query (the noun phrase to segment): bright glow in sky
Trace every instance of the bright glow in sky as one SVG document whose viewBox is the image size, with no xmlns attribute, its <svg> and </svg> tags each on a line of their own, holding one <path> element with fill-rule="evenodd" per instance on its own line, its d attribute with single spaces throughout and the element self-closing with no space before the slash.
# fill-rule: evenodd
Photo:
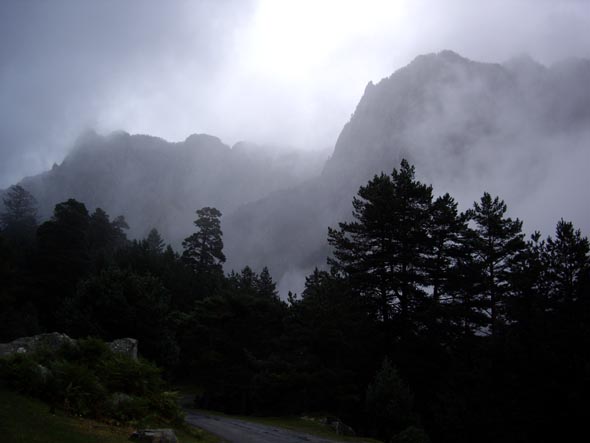
<svg viewBox="0 0 590 443">
<path fill-rule="evenodd" d="M 145 133 L 179 141 L 191 134 L 202 132 L 218 136 L 228 145 L 244 139 L 256 143 L 312 149 L 333 147 L 340 130 L 348 120 L 369 81 L 378 82 L 419 55 L 449 48 L 468 58 L 480 61 L 500 62 L 525 52 L 545 64 L 570 56 L 590 58 L 590 11 L 587 0 L 496 0 L 490 3 L 470 0 L 212 0 L 163 2 L 158 0 L 76 0 L 34 1 L 6 0 L 0 3 L 0 188 L 9 185 L 25 175 L 37 173 L 62 161 L 78 134 L 91 127 L 103 133 L 121 129 L 133 133 Z"/>
<path fill-rule="evenodd" d="M 400 1 L 375 0 L 366 2 L 334 0 L 317 1 L 311 0 L 303 0 L 296 2 L 284 2 L 269 0 L 262 0 L 258 5 L 251 23 L 245 34 L 244 50 L 240 62 L 246 72 L 271 78 L 278 78 L 296 83 L 301 82 L 313 82 L 317 71 L 330 68 L 336 59 L 357 42 L 369 40 L 379 34 L 383 29 L 397 27 L 401 18 L 403 6 Z"/>
</svg>

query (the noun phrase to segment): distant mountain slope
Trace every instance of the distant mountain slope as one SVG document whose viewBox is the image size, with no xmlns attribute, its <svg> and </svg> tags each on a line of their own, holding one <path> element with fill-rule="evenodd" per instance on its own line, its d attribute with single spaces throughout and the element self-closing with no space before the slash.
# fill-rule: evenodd
<svg viewBox="0 0 590 443">
<path fill-rule="evenodd" d="M 581 133 L 585 136 L 589 128 L 590 118 L 590 60 L 571 60 L 546 68 L 525 57 L 514 59 L 503 65 L 470 61 L 450 51 L 440 53 L 417 57 L 411 64 L 375 85 L 369 83 L 353 116 L 343 129 L 336 144 L 334 154 L 326 166 L 325 173 L 329 176 L 347 175 L 365 179 L 374 172 L 376 167 L 389 165 L 405 156 L 423 167 L 422 174 L 439 176 L 447 182 L 449 175 L 479 175 L 482 169 L 494 176 L 494 170 L 506 160 L 512 161 L 516 150 L 530 154 L 540 154 L 541 147 L 530 148 L 532 144 L 541 144 L 548 138 L 555 139 Z M 569 149 L 560 141 L 563 149 Z M 507 155 L 504 160 L 499 154 Z"/>
<path fill-rule="evenodd" d="M 284 276 L 283 289 L 289 287 L 312 267 L 325 263 L 327 227 L 350 217 L 352 195 L 373 175 L 382 171 L 389 173 L 405 157 L 416 165 L 419 179 L 434 184 L 436 192 L 450 192 L 466 208 L 486 190 L 499 195 L 507 201 L 513 214 L 524 219 L 529 230 L 541 228 L 545 235 L 550 234 L 560 216 L 572 220 L 587 233 L 590 229 L 590 206 L 586 193 L 589 188 L 590 142 L 590 61 L 571 59 L 547 68 L 526 57 L 514 59 L 504 64 L 481 63 L 468 60 L 450 51 L 420 56 L 411 63 L 375 85 L 369 83 L 351 119 L 344 127 L 321 176 L 295 189 L 282 191 L 240 208 L 226 219 L 229 249 L 227 253 L 235 267 L 247 262 L 257 266 L 273 262 L 275 273 Z"/>
<path fill-rule="evenodd" d="M 158 229 L 166 240 L 179 246 L 182 239 L 194 231 L 195 210 L 204 206 L 214 206 L 227 214 L 242 204 L 259 199 L 277 190 L 292 187 L 319 173 L 325 159 L 325 154 L 314 152 L 301 152 L 267 148 L 240 142 L 231 149 L 215 137 L 203 134 L 190 136 L 183 142 L 173 143 L 154 137 L 119 132 L 106 136 L 89 133 L 80 138 L 73 150 L 61 164 L 42 174 L 24 179 L 20 184 L 34 194 L 40 204 L 41 217 L 50 217 L 55 204 L 68 198 L 75 198 L 86 203 L 89 208 L 101 207 L 113 216 L 124 214 L 131 228 L 131 236 L 143 237 L 153 226 Z"/>
<path fill-rule="evenodd" d="M 437 193 L 449 192 L 466 208 L 486 190 L 507 200 L 512 215 L 524 218 L 526 230 L 540 229 L 549 235 L 560 217 L 570 220 L 586 232 L 590 232 L 590 206 L 587 194 L 590 184 L 590 60 L 570 59 L 547 68 L 524 56 L 502 64 L 474 62 L 449 51 L 421 56 L 376 84 L 369 83 L 350 121 L 344 126 L 329 160 L 323 153 L 284 152 L 241 143 L 231 148 L 213 136 L 195 135 L 180 143 L 170 143 L 154 137 L 116 133 L 106 137 L 87 133 L 62 164 L 43 174 L 21 181 L 42 203 L 42 215 L 49 215 L 54 204 L 72 196 L 92 207 L 100 206 L 112 215 L 125 214 L 135 236 L 143 237 L 152 226 L 177 246 L 193 229 L 194 210 L 203 206 L 217 206 L 224 214 L 222 224 L 228 270 L 250 265 L 258 269 L 268 264 L 275 278 L 281 279 L 280 290 L 301 289 L 304 276 L 315 266 L 325 264 L 327 228 L 351 217 L 351 198 L 366 181 L 381 170 L 390 173 L 404 156 L 416 165 L 418 178 L 434 185 Z"/>
</svg>

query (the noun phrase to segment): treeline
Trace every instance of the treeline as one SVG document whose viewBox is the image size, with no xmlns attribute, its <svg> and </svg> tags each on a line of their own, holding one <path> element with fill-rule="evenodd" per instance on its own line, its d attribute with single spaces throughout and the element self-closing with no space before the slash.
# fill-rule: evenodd
<svg viewBox="0 0 590 443">
<path fill-rule="evenodd" d="M 259 274 L 248 268 L 225 275 L 220 213 L 214 207 L 197 210 L 196 231 L 184 241 L 182 255 L 168 247 L 155 229 L 143 240 L 127 240 L 124 217 L 112 219 L 99 208 L 90 214 L 83 204 L 72 199 L 57 205 L 52 218 L 37 227 L 34 200 L 22 187 L 11 187 L 5 200 L 0 241 L 0 341 L 55 329 L 77 337 L 93 336 L 109 340 L 125 336 L 139 338 L 141 354 L 164 368 L 169 379 L 200 385 L 199 406 L 242 414 L 286 414 L 317 413 L 336 415 L 362 433 L 389 441 L 480 442 L 524 442 L 568 439 L 587 419 L 590 382 L 590 247 L 587 239 L 567 221 L 559 221 L 554 235 L 543 239 L 538 232 L 526 240 L 521 221 L 507 217 L 504 201 L 486 194 L 463 214 L 449 194 L 434 198 L 432 188 L 416 180 L 413 167 L 405 161 L 391 175 L 381 174 L 362 186 L 353 201 L 354 219 L 328 231 L 332 251 L 327 270 L 317 270 L 307 277 L 304 293 L 281 300 L 267 268 Z"/>
</svg>

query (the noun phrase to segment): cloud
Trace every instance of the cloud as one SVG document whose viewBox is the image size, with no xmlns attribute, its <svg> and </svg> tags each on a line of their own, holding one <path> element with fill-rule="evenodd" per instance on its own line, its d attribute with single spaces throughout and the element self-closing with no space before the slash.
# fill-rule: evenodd
<svg viewBox="0 0 590 443">
<path fill-rule="evenodd" d="M 289 145 L 308 149 L 331 146 L 359 100 L 367 82 L 384 78 L 419 54 L 450 48 L 470 58 L 485 61 L 502 61 L 519 53 L 528 53 L 546 65 L 566 56 L 590 57 L 590 9 L 584 1 L 551 2 L 542 0 L 475 2 L 465 0 L 435 1 L 263 1 L 100 1 L 57 0 L 53 2 L 8 0 L 0 3 L 0 187 L 7 186 L 27 174 L 36 173 L 62 160 L 77 135 L 89 127 L 104 132 L 121 129 L 179 140 L 194 132 L 208 132 L 230 143 L 245 139 L 260 143 Z"/>
</svg>

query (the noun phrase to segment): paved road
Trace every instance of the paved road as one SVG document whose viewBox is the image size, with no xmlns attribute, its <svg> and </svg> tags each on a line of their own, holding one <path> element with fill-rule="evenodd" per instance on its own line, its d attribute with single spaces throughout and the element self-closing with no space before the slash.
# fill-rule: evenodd
<svg viewBox="0 0 590 443">
<path fill-rule="evenodd" d="M 222 438 L 226 441 L 232 443 L 333 443 L 336 441 L 327 439 L 276 427 L 248 422 L 241 420 L 227 417 L 211 416 L 192 410 L 185 410 L 186 414 L 186 420 L 189 424 L 197 426 L 210 432 Z"/>
</svg>

